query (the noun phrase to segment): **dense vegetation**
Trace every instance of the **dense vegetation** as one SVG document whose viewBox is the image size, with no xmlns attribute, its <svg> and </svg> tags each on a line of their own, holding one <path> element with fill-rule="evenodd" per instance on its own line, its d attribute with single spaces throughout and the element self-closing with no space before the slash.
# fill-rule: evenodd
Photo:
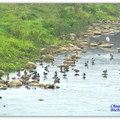
<svg viewBox="0 0 120 120">
<path fill-rule="evenodd" d="M 79 35 L 80 32 L 85 30 L 92 23 L 99 19 L 104 19 L 117 20 L 119 16 L 119 4 L 21 4 L 17 4 L 13 3 L 15 4 L 0 4 L 0 69 L 7 71 L 12 71 L 22 67 L 25 67 L 27 61 L 35 60 L 35 58 L 39 57 L 39 49 L 44 46 L 46 46 L 52 44 L 58 44 L 63 45 L 67 43 L 67 35 L 70 33 L 74 33 L 78 35 Z"/>
</svg>

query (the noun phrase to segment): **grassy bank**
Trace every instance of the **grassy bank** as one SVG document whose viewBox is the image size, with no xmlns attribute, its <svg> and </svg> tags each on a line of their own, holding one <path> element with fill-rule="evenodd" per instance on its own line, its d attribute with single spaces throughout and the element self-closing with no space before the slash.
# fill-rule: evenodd
<svg viewBox="0 0 120 120">
<path fill-rule="evenodd" d="M 40 56 L 39 52 L 41 47 L 46 47 L 52 44 L 58 44 L 63 45 L 68 43 L 67 38 L 68 40 L 68 34 L 70 33 L 74 33 L 78 36 L 80 37 L 80 33 L 86 29 L 94 22 L 99 19 L 100 20 L 105 19 L 114 20 L 118 20 L 119 14 L 119 4 L 17 4 L 13 3 L 15 4 L 0 4 L 0 69 L 6 71 L 13 71 L 22 67 L 26 67 L 26 63 L 29 61 L 33 61 Z"/>
</svg>

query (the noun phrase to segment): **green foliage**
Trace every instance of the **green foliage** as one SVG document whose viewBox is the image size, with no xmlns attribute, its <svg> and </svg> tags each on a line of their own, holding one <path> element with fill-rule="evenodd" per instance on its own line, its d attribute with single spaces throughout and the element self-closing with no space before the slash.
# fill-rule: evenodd
<svg viewBox="0 0 120 120">
<path fill-rule="evenodd" d="M 6 73 L 2 70 L 0 70 L 0 78 Z"/>
<path fill-rule="evenodd" d="M 27 60 L 31 59 L 35 57 L 33 54 L 35 53 L 36 50 L 34 45 L 33 47 L 33 45 L 30 41 L 18 40 L 14 38 L 15 39 L 11 38 L 11 40 L 9 37 L 9 39 L 5 37 L 1 36 L 0 37 L 0 59 L 1 57 L 0 62 L 0 69 L 4 70 L 5 71 L 12 71 L 23 66 L 21 65 L 26 62 L 24 61 L 29 61 Z"/>
<path fill-rule="evenodd" d="M 40 48 L 45 47 L 49 45 L 54 44 L 64 45 L 70 42 L 72 42 L 66 40 L 69 33 L 74 33 L 78 35 L 81 32 L 88 28 L 90 24 L 94 22 L 98 19 L 104 19 L 117 20 L 119 17 L 119 11 L 120 5 L 118 4 L 80 4 L 79 3 L 73 4 L 25 4 L 21 3 L 19 4 L 13 3 L 15 4 L 0 4 L 0 69 L 6 71 L 13 71 L 17 69 L 22 67 L 26 67 L 26 62 L 35 60 L 39 56 L 39 52 L 38 52 Z"/>
</svg>

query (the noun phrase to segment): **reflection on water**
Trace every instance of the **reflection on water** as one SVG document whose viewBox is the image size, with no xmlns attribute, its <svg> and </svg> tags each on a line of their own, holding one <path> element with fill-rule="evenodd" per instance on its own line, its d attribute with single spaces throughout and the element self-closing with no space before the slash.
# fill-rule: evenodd
<svg viewBox="0 0 120 120">
<path fill-rule="evenodd" d="M 115 45 L 113 49 L 105 51 L 104 50 L 96 49 L 90 49 L 85 53 L 82 54 L 82 58 L 76 63 L 76 69 L 80 70 L 79 76 L 74 76 L 75 72 L 74 72 L 71 67 L 70 70 L 67 74 L 67 79 L 64 79 L 61 73 L 57 73 L 60 78 L 61 84 L 60 82 L 61 87 L 60 89 L 50 90 L 38 88 L 34 89 L 34 87 L 29 90 L 24 87 L 24 86 L 20 88 L 16 89 L 17 88 L 10 88 L 6 90 L 0 91 L 0 96 L 4 97 L 0 100 L 0 115 L 3 116 L 107 116 L 119 116 L 120 114 L 119 112 L 111 112 L 110 108 L 111 104 L 120 104 L 120 61 L 120 54 L 118 53 L 117 52 L 116 48 L 120 46 L 120 33 L 114 36 L 110 36 L 111 42 L 114 42 Z M 58 55 L 55 59 L 55 66 L 51 66 L 49 69 L 50 73 L 48 75 L 48 79 L 44 80 L 42 75 L 44 70 L 45 69 L 38 65 L 37 70 L 41 76 L 40 82 L 43 83 L 53 83 L 54 80 L 52 78 L 54 75 L 54 71 L 58 71 L 60 70 L 56 66 L 61 64 L 63 62 L 63 58 L 64 54 L 62 55 Z M 102 71 L 107 69 L 108 71 L 108 76 L 107 78 L 103 78 L 102 73 Z M 103 36 L 99 38 L 93 39 L 91 39 L 95 41 L 98 40 L 102 40 L 106 38 L 107 37 Z M 114 59 L 110 61 L 110 53 L 114 54 Z M 84 63 L 89 60 L 88 65 L 88 70 L 85 66 L 84 68 Z M 93 57 L 95 60 L 95 65 L 92 65 L 91 60 Z M 83 73 L 86 73 L 86 79 L 83 79 Z M 14 73 L 9 76 L 11 77 L 15 77 Z M 38 101 L 38 99 L 44 99 L 44 101 Z M 5 107 L 2 106 L 5 105 Z"/>
</svg>

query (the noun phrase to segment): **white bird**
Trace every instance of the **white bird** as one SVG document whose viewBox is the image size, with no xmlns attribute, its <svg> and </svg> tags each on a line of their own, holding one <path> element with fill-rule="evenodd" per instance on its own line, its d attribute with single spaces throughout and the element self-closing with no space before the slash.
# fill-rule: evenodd
<svg viewBox="0 0 120 120">
<path fill-rule="evenodd" d="M 106 40 L 108 42 L 110 42 L 110 39 L 107 35 Z"/>
</svg>

